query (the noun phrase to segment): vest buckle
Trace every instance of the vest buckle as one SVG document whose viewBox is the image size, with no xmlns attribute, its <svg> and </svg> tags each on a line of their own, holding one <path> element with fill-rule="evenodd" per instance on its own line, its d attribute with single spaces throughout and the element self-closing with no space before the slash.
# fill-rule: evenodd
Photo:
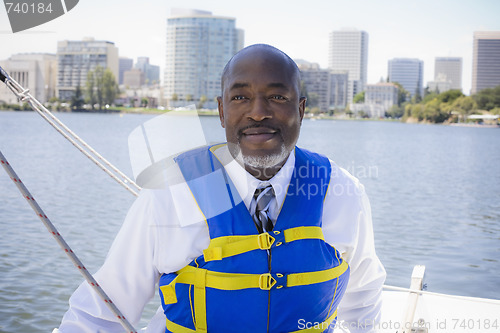
<svg viewBox="0 0 500 333">
<path fill-rule="evenodd" d="M 270 249 L 273 244 L 275 240 L 276 239 L 269 234 L 268 232 L 259 234 L 257 238 L 258 242 L 259 249 L 263 250 L 267 250 Z"/>
<path fill-rule="evenodd" d="M 259 288 L 262 290 L 270 290 L 276 283 L 276 279 L 272 277 L 273 276 L 269 273 L 264 273 L 259 276 Z"/>
</svg>

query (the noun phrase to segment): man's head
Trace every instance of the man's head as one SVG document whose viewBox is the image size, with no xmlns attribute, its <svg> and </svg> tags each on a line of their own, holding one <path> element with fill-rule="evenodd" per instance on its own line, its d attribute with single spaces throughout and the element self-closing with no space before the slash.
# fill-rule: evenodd
<svg viewBox="0 0 500 333">
<path fill-rule="evenodd" d="M 236 54 L 228 63 L 224 69 L 222 77 L 222 96 L 218 98 L 219 113 L 222 126 L 226 131 L 226 136 L 231 153 L 235 159 L 244 165 L 247 170 L 259 179 L 267 179 L 272 177 L 282 166 L 297 142 L 305 107 L 305 98 L 300 96 L 300 73 L 295 63 L 283 52 L 269 45 L 257 44 L 245 48 Z"/>
</svg>

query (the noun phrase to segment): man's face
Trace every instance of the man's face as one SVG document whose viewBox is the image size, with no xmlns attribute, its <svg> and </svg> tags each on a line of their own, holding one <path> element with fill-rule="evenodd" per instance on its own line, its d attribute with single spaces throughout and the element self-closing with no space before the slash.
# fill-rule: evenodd
<svg viewBox="0 0 500 333">
<path fill-rule="evenodd" d="M 224 84 L 223 96 L 218 99 L 221 124 L 225 129 L 229 148 L 234 158 L 238 159 L 241 153 L 245 165 L 258 169 L 270 168 L 282 165 L 297 142 L 305 106 L 305 99 L 300 99 L 297 79 L 292 67 L 285 61 L 283 57 L 266 51 L 254 52 L 250 51 L 233 60 Z"/>
</svg>

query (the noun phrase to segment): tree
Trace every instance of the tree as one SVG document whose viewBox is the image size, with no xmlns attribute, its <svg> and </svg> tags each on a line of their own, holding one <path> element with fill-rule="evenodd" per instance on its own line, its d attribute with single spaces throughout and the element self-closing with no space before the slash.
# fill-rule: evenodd
<svg viewBox="0 0 500 333">
<path fill-rule="evenodd" d="M 72 110 L 76 110 L 81 109 L 84 103 L 84 99 L 83 98 L 81 89 L 79 85 L 76 88 L 75 92 L 71 99 L 71 108 Z"/>
<path fill-rule="evenodd" d="M 404 87 L 398 82 L 391 82 L 394 84 L 398 87 L 398 106 L 400 106 L 400 107 L 409 99 L 409 95 L 410 95 L 408 91 L 404 89 Z"/>
<path fill-rule="evenodd" d="M 473 97 L 476 102 L 479 109 L 490 110 L 500 106 L 500 86 L 496 86 L 498 87 L 484 89 L 480 91 L 475 95 Z"/>
<path fill-rule="evenodd" d="M 101 110 L 104 105 L 107 104 L 112 105 L 119 91 L 118 89 L 118 85 L 114 76 L 110 69 L 106 69 L 104 70 L 101 66 L 97 66 L 94 71 L 89 71 L 87 74 L 86 90 L 87 100 L 91 105 L 93 110 L 96 103 L 99 105 L 99 110 Z"/>
<path fill-rule="evenodd" d="M 424 115 L 424 106 L 421 104 L 413 104 L 415 105 L 411 105 L 410 109 L 411 111 L 411 115 L 412 117 L 417 119 L 420 121 L 424 120 L 425 116 Z"/>
<path fill-rule="evenodd" d="M 189 102 L 193 100 L 193 96 L 191 94 L 187 94 L 185 99 L 186 99 L 187 102 Z"/>
<path fill-rule="evenodd" d="M 386 113 L 386 117 L 395 118 L 400 118 L 403 116 L 404 112 L 404 108 L 403 106 L 393 105 Z"/>
<path fill-rule="evenodd" d="M 423 108 L 423 115 L 424 119 L 434 123 L 441 123 L 445 121 L 448 117 L 448 113 L 443 111 L 441 108 L 441 103 L 438 98 L 436 98 L 431 101 L 425 104 Z"/>
<path fill-rule="evenodd" d="M 353 103 L 357 104 L 358 103 L 364 103 L 365 99 L 365 91 L 363 91 L 357 94 L 353 97 Z"/>
<path fill-rule="evenodd" d="M 103 99 L 103 103 L 106 105 L 112 105 L 114 102 L 119 92 L 118 84 L 117 83 L 115 78 L 113 74 L 109 68 L 108 68 L 103 72 L 102 83 Z"/>
<path fill-rule="evenodd" d="M 177 101 L 178 99 L 178 95 L 175 93 L 173 93 L 171 97 L 172 102 L 173 101 Z"/>
<path fill-rule="evenodd" d="M 198 106 L 199 109 L 201 109 L 206 101 L 208 100 L 206 95 L 202 95 L 200 98 Z"/>
<path fill-rule="evenodd" d="M 458 98 L 453 102 L 452 106 L 453 110 L 459 111 L 460 113 L 463 117 L 464 121 L 470 113 L 473 110 L 477 109 L 477 104 L 475 100 L 472 97 L 468 96 L 463 96 Z"/>
<path fill-rule="evenodd" d="M 446 103 L 450 103 L 454 101 L 458 98 L 464 96 L 464 94 L 459 90 L 448 90 L 438 95 L 438 99 L 442 102 Z"/>
<path fill-rule="evenodd" d="M 87 74 L 86 87 L 86 99 L 87 103 L 91 105 L 92 110 L 94 110 L 94 106 L 96 103 L 96 96 L 95 91 L 96 87 L 94 73 L 93 71 L 89 71 Z"/>
</svg>

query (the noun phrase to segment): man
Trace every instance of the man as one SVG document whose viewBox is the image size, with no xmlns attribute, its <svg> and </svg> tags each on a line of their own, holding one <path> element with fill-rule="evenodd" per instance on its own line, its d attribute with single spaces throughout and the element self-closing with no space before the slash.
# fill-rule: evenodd
<svg viewBox="0 0 500 333">
<path fill-rule="evenodd" d="M 252 45 L 238 52 L 225 67 L 222 78 L 222 96 L 218 98 L 220 121 L 226 132 L 227 144 L 203 147 L 175 157 L 175 177 L 171 177 L 166 189 L 141 191 L 141 195 L 131 208 L 103 266 L 95 275 L 100 284 L 117 306 L 133 324 L 138 322 L 143 308 L 154 294 L 155 284 L 159 282 L 162 307 L 148 327 L 148 332 L 192 332 L 197 331 L 220 332 L 295 332 L 315 327 L 322 331 L 332 330 L 337 318 L 352 332 L 372 330 L 380 316 L 381 288 L 385 278 L 385 272 L 375 253 L 369 203 L 362 185 L 345 171 L 323 156 L 296 147 L 304 112 L 306 100 L 299 95 L 300 73 L 295 63 L 283 52 L 268 45 Z M 122 328 L 85 282 L 74 294 L 60 328 L 61 332 L 121 332 Z"/>
</svg>

